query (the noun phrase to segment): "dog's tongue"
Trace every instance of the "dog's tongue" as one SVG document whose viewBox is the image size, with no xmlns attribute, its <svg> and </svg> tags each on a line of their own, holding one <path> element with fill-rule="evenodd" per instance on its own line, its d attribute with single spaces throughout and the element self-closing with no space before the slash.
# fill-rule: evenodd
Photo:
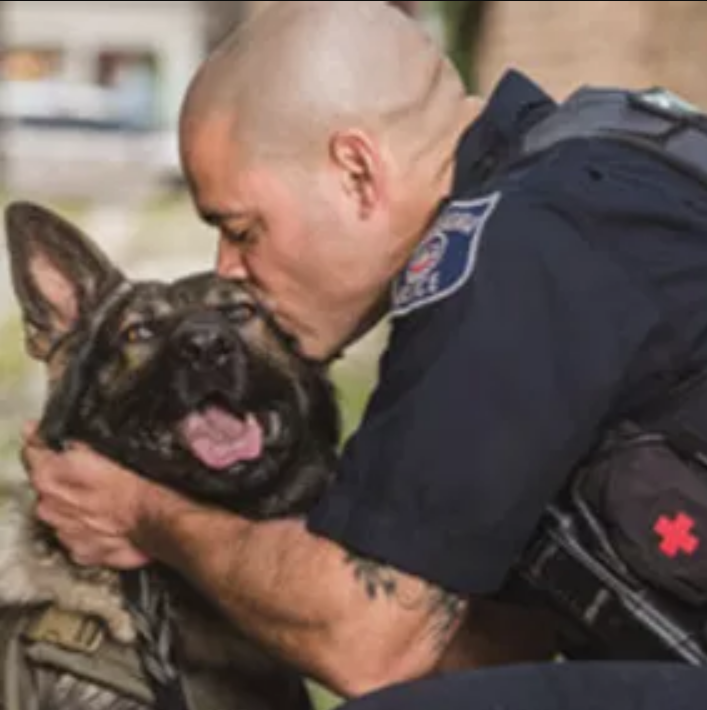
<svg viewBox="0 0 707 710">
<path fill-rule="evenodd" d="M 241 461 L 255 459 L 261 455 L 263 439 L 262 430 L 255 417 L 249 415 L 244 421 L 217 407 L 212 407 L 200 412 L 191 414 L 184 419 L 180 426 L 181 434 L 186 445 L 194 456 L 211 469 L 226 469 Z"/>
</svg>

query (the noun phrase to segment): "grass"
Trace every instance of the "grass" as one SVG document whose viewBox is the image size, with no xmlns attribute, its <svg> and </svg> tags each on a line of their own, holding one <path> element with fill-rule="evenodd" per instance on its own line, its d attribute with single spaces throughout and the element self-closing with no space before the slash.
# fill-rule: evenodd
<svg viewBox="0 0 707 710">
<path fill-rule="evenodd" d="M 387 325 L 383 324 L 377 327 L 358 344 L 351 348 L 345 357 L 332 367 L 331 375 L 337 391 L 342 420 L 343 436 L 347 437 L 356 429 L 359 424 L 369 398 L 377 382 L 378 372 L 378 361 L 384 345 L 387 334 Z"/>
<path fill-rule="evenodd" d="M 355 430 L 359 423 L 372 387 L 372 376 L 366 372 L 353 372 L 337 373 L 333 378 L 338 392 L 342 424 L 342 434 L 344 439 L 348 438 Z"/>
<path fill-rule="evenodd" d="M 19 314 L 0 321 L 0 392 L 13 385 L 26 374 L 29 368 L 28 357 L 24 349 L 24 335 Z"/>
<path fill-rule="evenodd" d="M 310 683 L 310 692 L 314 703 L 317 710 L 330 710 L 341 704 L 342 699 L 326 690 L 326 689 L 314 683 Z"/>
<path fill-rule="evenodd" d="M 14 470 L 17 465 L 16 461 L 19 442 L 19 429 L 22 424 L 24 409 L 27 404 L 25 395 L 28 376 L 34 363 L 27 355 L 24 348 L 24 335 L 19 317 L 7 317 L 0 325 L 0 464 L 2 468 L 0 479 L 7 473 L 6 467 Z"/>
</svg>

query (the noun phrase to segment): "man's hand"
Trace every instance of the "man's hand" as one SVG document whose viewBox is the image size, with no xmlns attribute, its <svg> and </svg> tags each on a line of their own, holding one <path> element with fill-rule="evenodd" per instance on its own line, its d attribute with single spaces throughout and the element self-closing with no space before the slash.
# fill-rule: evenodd
<svg viewBox="0 0 707 710">
<path fill-rule="evenodd" d="M 58 538 L 77 564 L 106 566 L 118 569 L 138 568 L 149 562 L 149 558 L 133 544 L 132 537 L 137 528 L 141 513 L 141 505 L 150 492 L 151 484 L 80 444 L 72 444 L 65 452 L 57 453 L 47 448 L 38 438 L 35 423 L 30 423 L 24 428 L 23 437 L 22 459 L 38 498 L 36 515 L 54 529 Z"/>
</svg>

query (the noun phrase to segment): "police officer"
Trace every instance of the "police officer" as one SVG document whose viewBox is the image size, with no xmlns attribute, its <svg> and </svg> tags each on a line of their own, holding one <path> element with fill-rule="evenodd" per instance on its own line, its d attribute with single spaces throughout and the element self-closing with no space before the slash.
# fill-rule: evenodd
<svg viewBox="0 0 707 710">
<path fill-rule="evenodd" d="M 189 89 L 182 116 L 181 147 L 188 182 L 200 215 L 219 230 L 218 270 L 226 276 L 251 278 L 284 328 L 296 335 L 305 355 L 327 361 L 388 314 L 392 333 L 380 366 L 380 379 L 359 429 L 346 445 L 334 485 L 305 520 L 257 523 L 197 506 L 78 446 L 60 455 L 47 451 L 28 429 L 25 458 L 40 499 L 38 511 L 79 562 L 130 569 L 155 558 L 175 567 L 218 603 L 236 624 L 336 692 L 352 697 L 441 671 L 551 657 L 556 649 L 553 624 L 542 614 L 495 601 L 544 512 L 605 425 L 661 391 L 668 375 L 702 364 L 707 356 L 707 216 L 702 185 L 640 149 L 600 139 L 567 139 L 525 158 L 521 138 L 558 108 L 552 98 L 521 73 L 509 70 L 487 100 L 466 96 L 459 78 L 431 40 L 405 15 L 379 2 L 273 3 L 226 40 L 204 64 Z"/>
</svg>

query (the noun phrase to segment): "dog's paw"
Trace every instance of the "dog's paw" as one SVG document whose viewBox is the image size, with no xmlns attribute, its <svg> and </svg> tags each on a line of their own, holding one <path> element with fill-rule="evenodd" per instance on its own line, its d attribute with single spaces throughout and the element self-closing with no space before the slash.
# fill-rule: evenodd
<svg viewBox="0 0 707 710">
<path fill-rule="evenodd" d="M 132 617 L 128 611 L 117 611 L 105 617 L 104 620 L 108 627 L 110 633 L 116 641 L 128 645 L 133 643 L 136 639 L 136 629 Z"/>
<path fill-rule="evenodd" d="M 101 588 L 102 594 L 95 594 L 96 588 L 93 594 L 83 596 L 81 600 L 82 612 L 94 615 L 102 620 L 109 633 L 117 642 L 129 644 L 134 642 L 137 634 L 132 616 L 125 606 L 121 596 Z"/>
<path fill-rule="evenodd" d="M 122 596 L 116 593 L 108 585 L 92 584 L 83 581 L 65 585 L 61 588 L 55 588 L 54 601 L 59 607 L 69 611 L 94 617 L 102 622 L 108 634 L 120 643 L 132 643 L 136 637 L 132 616 L 126 608 Z"/>
</svg>

